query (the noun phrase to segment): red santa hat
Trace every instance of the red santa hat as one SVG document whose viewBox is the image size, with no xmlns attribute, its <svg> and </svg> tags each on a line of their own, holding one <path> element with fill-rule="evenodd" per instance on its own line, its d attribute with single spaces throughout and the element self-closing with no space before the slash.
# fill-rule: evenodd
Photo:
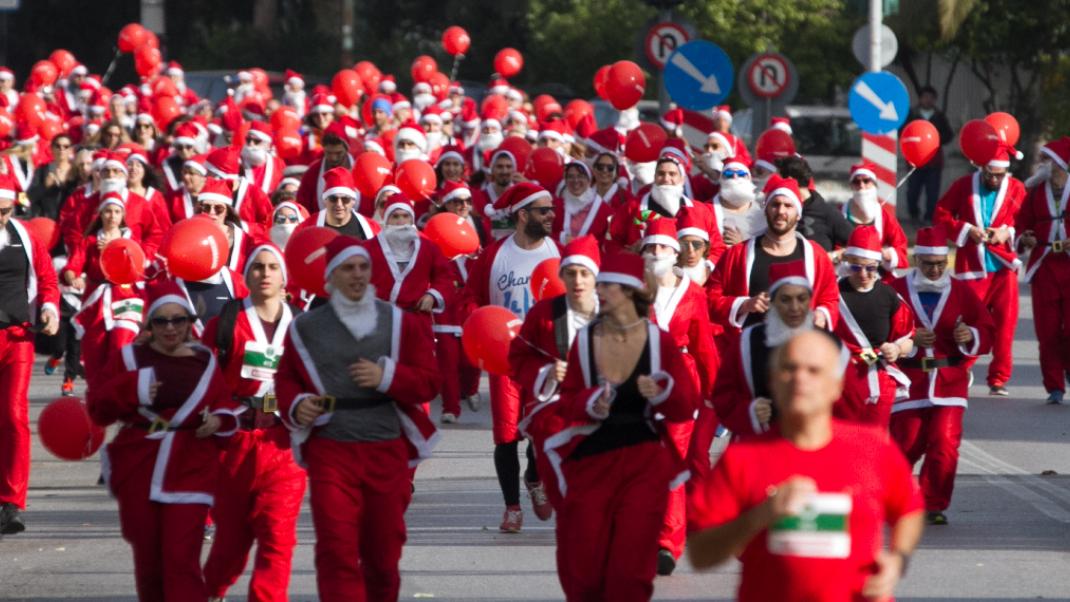
<svg viewBox="0 0 1070 602">
<path fill-rule="evenodd" d="M 121 170 L 124 174 L 128 174 L 128 169 L 127 169 L 124 156 L 118 152 L 109 152 L 106 156 L 102 168 L 111 168 Z"/>
<path fill-rule="evenodd" d="M 780 196 L 784 196 L 790 200 L 796 209 L 799 218 L 802 218 L 802 202 L 800 190 L 797 182 L 792 178 L 786 178 L 774 173 L 769 178 L 763 191 L 768 203 L 773 197 Z"/>
<path fill-rule="evenodd" d="M 859 227 L 854 229 L 849 237 L 846 249 L 844 253 L 845 256 L 879 261 L 882 259 L 881 242 L 875 228 L 865 227 Z"/>
<path fill-rule="evenodd" d="M 668 131 L 677 136 L 682 135 L 682 126 L 684 122 L 684 113 L 682 108 L 674 108 L 663 114 L 660 118 L 661 125 Z"/>
<path fill-rule="evenodd" d="M 454 199 L 465 198 L 471 199 L 472 195 L 471 190 L 467 184 L 463 182 L 453 181 L 446 181 L 438 193 L 438 204 L 444 204 Z"/>
<path fill-rule="evenodd" d="M 246 259 L 243 272 L 243 277 L 247 280 L 256 256 L 260 253 L 264 251 L 270 252 L 274 255 L 280 266 L 284 287 L 288 279 L 287 269 L 284 255 L 281 249 L 272 243 L 261 243 L 250 252 Z"/>
<path fill-rule="evenodd" d="M 409 100 L 403 96 L 402 96 L 392 104 L 392 110 L 395 114 L 399 111 L 405 109 L 411 109 L 412 106 Z"/>
<path fill-rule="evenodd" d="M 713 112 L 713 116 L 718 117 L 730 124 L 732 123 L 733 119 L 730 106 L 728 105 L 719 105 Z"/>
<path fill-rule="evenodd" d="M 595 132 L 587 139 L 587 146 L 599 153 L 606 153 L 618 156 L 624 146 L 625 138 L 614 128 L 606 128 Z"/>
<path fill-rule="evenodd" d="M 440 107 L 436 105 L 432 105 L 423 110 L 419 120 L 421 124 L 432 124 L 439 125 L 443 124 L 444 116 L 450 115 Z"/>
<path fill-rule="evenodd" d="M 490 161 L 490 165 L 494 164 L 500 156 L 507 156 L 512 162 L 515 169 L 519 170 L 521 167 L 518 162 L 515 155 L 511 151 L 499 147 L 499 148 L 492 153 Z"/>
<path fill-rule="evenodd" d="M 96 212 L 101 213 L 105 207 L 109 205 L 113 205 L 117 206 L 125 211 L 125 204 L 121 193 L 116 190 L 103 194 Z"/>
<path fill-rule="evenodd" d="M 1011 155 L 1014 150 L 1006 145 L 1001 144 L 993 158 L 988 161 L 987 166 L 990 168 L 1009 168 Z"/>
<path fill-rule="evenodd" d="M 269 144 L 273 143 L 272 128 L 269 123 L 261 121 L 252 121 L 247 136 Z"/>
<path fill-rule="evenodd" d="M 79 63 L 72 68 L 70 72 L 71 76 L 83 76 L 87 75 L 88 71 L 86 66 Z"/>
<path fill-rule="evenodd" d="M 334 108 L 329 99 L 328 95 L 320 93 L 312 96 L 310 109 L 310 113 L 334 113 Z"/>
<path fill-rule="evenodd" d="M 335 120 L 330 123 L 324 131 L 324 137 L 333 136 L 341 140 L 348 151 L 352 146 L 351 139 L 346 129 L 346 127 L 340 120 Z"/>
<path fill-rule="evenodd" d="M 512 185 L 504 191 L 494 203 L 492 207 L 496 215 L 509 215 L 543 198 L 552 199 L 551 194 L 539 185 L 529 182 L 519 182 Z"/>
<path fill-rule="evenodd" d="M 355 185 L 351 171 L 345 167 L 339 166 L 328 170 L 323 174 L 324 182 L 324 188 L 320 199 L 324 201 L 331 196 L 344 196 L 355 199 L 359 199 L 359 195 L 355 188 Z"/>
<path fill-rule="evenodd" d="M 205 166 L 210 174 L 216 177 L 231 180 L 237 180 L 240 175 L 240 149 L 229 146 L 216 149 L 207 154 L 205 161 Z"/>
<path fill-rule="evenodd" d="M 299 216 L 299 222 L 302 222 L 309 218 L 309 212 L 304 206 L 291 201 L 282 201 L 273 209 L 272 218 L 273 220 L 282 209 L 291 209 Z"/>
<path fill-rule="evenodd" d="M 155 127 L 155 120 L 151 114 L 147 113 L 138 113 L 135 119 L 138 124 L 151 124 Z"/>
<path fill-rule="evenodd" d="M 304 80 L 303 76 L 299 73 L 295 71 L 290 69 L 286 69 L 284 75 L 286 83 L 292 85 L 304 85 Z"/>
<path fill-rule="evenodd" d="M 17 145 L 30 145 L 36 142 L 39 138 L 36 127 L 25 121 L 19 121 L 16 126 L 14 138 Z"/>
<path fill-rule="evenodd" d="M 751 175 L 751 171 L 749 167 L 743 163 L 735 160 L 724 163 L 722 172 L 727 171 L 733 170 L 745 172 L 749 176 Z"/>
<path fill-rule="evenodd" d="M 324 279 L 328 281 L 333 270 L 349 259 L 355 256 L 359 256 L 364 257 L 370 264 L 371 258 L 369 253 L 360 240 L 354 237 L 346 235 L 340 235 L 331 240 L 326 246 L 326 254 L 327 262 L 324 274 Z"/>
<path fill-rule="evenodd" d="M 180 76 L 184 74 L 184 72 L 180 64 L 176 61 L 172 60 L 167 65 L 165 72 L 166 75 L 171 76 Z"/>
<path fill-rule="evenodd" d="M 717 140 L 725 150 L 727 152 L 726 157 L 732 158 L 735 157 L 735 138 L 732 134 L 727 134 L 717 131 L 708 133 L 707 140 Z"/>
<path fill-rule="evenodd" d="M 379 92 L 386 94 L 393 94 L 397 89 L 395 77 L 391 74 L 387 74 L 380 80 L 379 87 Z"/>
<path fill-rule="evenodd" d="M 601 262 L 601 254 L 598 241 L 593 235 L 585 235 L 571 240 L 564 248 L 560 266 L 562 272 L 568 265 L 578 265 L 584 267 L 597 276 Z"/>
<path fill-rule="evenodd" d="M 13 72 L 10 68 L 4 67 L 0 67 L 0 81 L 14 81 L 15 77 Z"/>
<path fill-rule="evenodd" d="M 876 167 L 872 162 L 864 161 L 859 163 L 852 165 L 850 169 L 850 176 L 849 180 L 853 182 L 856 177 L 866 177 L 876 182 L 878 181 L 875 171 L 876 171 Z"/>
<path fill-rule="evenodd" d="M 670 247 L 679 253 L 680 247 L 678 240 L 678 236 L 676 220 L 672 218 L 660 217 L 660 218 L 647 221 L 643 237 L 641 240 L 641 247 L 654 244 L 658 244 Z"/>
<path fill-rule="evenodd" d="M 693 236 L 701 239 L 708 243 L 710 242 L 710 233 L 703 227 L 702 223 L 694 214 L 694 212 L 682 212 L 684 213 L 676 218 L 676 238 L 679 240 L 686 236 Z"/>
<path fill-rule="evenodd" d="M 16 190 L 18 186 L 12 174 L 0 174 L 0 200 L 14 200 L 17 196 Z"/>
<path fill-rule="evenodd" d="M 386 204 L 382 213 L 384 220 L 390 216 L 394 211 L 401 210 L 409 213 L 412 218 L 415 219 L 415 209 L 413 201 L 404 193 L 398 192 L 387 197 Z"/>
<path fill-rule="evenodd" d="M 421 152 L 426 152 L 428 144 L 426 134 L 414 124 L 410 124 L 400 128 L 397 133 L 394 140 L 395 150 L 401 141 L 408 141 L 413 143 L 419 148 Z"/>
<path fill-rule="evenodd" d="M 556 120 L 544 124 L 540 130 L 538 135 L 538 139 L 548 139 L 560 142 L 565 142 L 565 135 L 568 133 L 566 124 L 562 121 Z"/>
<path fill-rule="evenodd" d="M 593 173 L 591 167 L 586 162 L 575 160 L 565 164 L 564 169 L 566 172 L 570 169 L 579 169 L 586 177 L 589 181 L 593 181 Z"/>
<path fill-rule="evenodd" d="M 107 160 L 110 153 L 104 149 L 99 149 L 94 152 L 92 156 L 91 169 L 94 171 L 99 171 L 103 168 L 104 164 Z"/>
<path fill-rule="evenodd" d="M 1050 157 L 1053 162 L 1066 172 L 1070 163 L 1070 137 L 1064 136 L 1056 140 L 1050 141 L 1041 148 L 1041 153 Z"/>
<path fill-rule="evenodd" d="M 680 139 L 669 139 L 660 151 L 658 160 L 667 159 L 672 161 L 678 165 L 682 176 L 686 177 L 690 171 L 691 165 L 690 157 L 687 148 L 687 143 Z"/>
<path fill-rule="evenodd" d="M 232 207 L 234 203 L 233 192 L 228 182 L 220 178 L 208 177 L 197 197 L 198 202 L 221 204 Z"/>
<path fill-rule="evenodd" d="M 150 320 L 163 305 L 170 304 L 176 304 L 182 307 L 192 317 L 196 317 L 196 312 L 191 303 L 187 294 L 174 280 L 162 279 L 156 281 L 147 291 L 149 299 L 149 306 L 145 314 L 146 320 Z"/>
<path fill-rule="evenodd" d="M 138 161 L 147 169 L 150 163 L 149 160 L 148 155 L 144 148 L 136 144 L 131 143 L 122 145 L 118 150 L 126 155 L 125 161 L 127 165 L 134 161 Z"/>
<path fill-rule="evenodd" d="M 914 252 L 915 256 L 922 255 L 934 255 L 945 256 L 949 254 L 950 250 L 947 244 L 947 237 L 945 232 L 940 226 L 922 228 L 917 231 Z"/>
<path fill-rule="evenodd" d="M 193 123 L 186 121 L 174 129 L 174 136 L 172 144 L 176 146 L 185 145 L 196 146 L 199 132 Z"/>
<path fill-rule="evenodd" d="M 186 160 L 183 164 L 183 168 L 188 168 L 193 170 L 203 176 L 207 176 L 208 174 L 206 166 L 205 167 L 206 155 L 196 155 Z"/>
<path fill-rule="evenodd" d="M 462 147 L 455 145 L 448 145 L 442 149 L 441 153 L 437 159 L 434 166 L 437 168 L 446 158 L 459 160 L 464 165 L 465 161 Z"/>
<path fill-rule="evenodd" d="M 773 297 L 778 289 L 784 285 L 790 285 L 801 286 L 811 291 L 813 290 L 812 284 L 807 277 L 805 265 L 802 260 L 796 260 L 794 261 L 771 264 L 768 271 L 769 288 L 768 293 L 770 297 Z"/>
<path fill-rule="evenodd" d="M 432 88 L 429 83 L 425 82 L 418 82 L 413 85 L 412 92 L 413 96 L 421 94 L 428 94 L 432 92 Z"/>
<path fill-rule="evenodd" d="M 780 130 L 792 136 L 793 131 L 788 117 L 772 117 L 770 128 Z"/>
<path fill-rule="evenodd" d="M 489 92 L 492 94 L 504 95 L 511 89 L 508 83 L 505 79 L 499 78 L 492 81 L 489 87 Z"/>
<path fill-rule="evenodd" d="M 644 291 L 648 290 L 644 279 L 645 267 L 644 259 L 639 255 L 629 252 L 618 252 L 607 256 L 602 262 L 601 267 L 596 279 L 596 283 L 613 283 Z"/>
</svg>

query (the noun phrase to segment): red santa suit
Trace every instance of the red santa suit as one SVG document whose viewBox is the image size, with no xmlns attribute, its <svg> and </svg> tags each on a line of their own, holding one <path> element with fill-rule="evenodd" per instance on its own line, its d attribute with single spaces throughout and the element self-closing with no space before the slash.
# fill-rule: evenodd
<svg viewBox="0 0 1070 602">
<path fill-rule="evenodd" d="M 680 221 L 686 219 L 695 223 L 709 234 L 710 244 L 707 258 L 717 264 L 727 248 L 720 233 L 715 214 L 709 205 L 697 202 L 685 197 L 681 199 L 679 209 L 675 215 L 671 215 L 663 208 L 651 199 L 651 194 L 647 192 L 615 212 L 609 227 L 609 246 L 615 249 L 631 247 L 643 237 L 646 222 L 657 217 L 673 217 Z"/>
<path fill-rule="evenodd" d="M 196 200 L 196 195 L 183 188 L 171 194 L 168 200 L 168 206 L 171 223 L 175 223 L 179 221 L 193 217 L 198 214 Z"/>
<path fill-rule="evenodd" d="M 87 236 L 77 245 L 69 256 L 63 271 L 69 271 L 75 276 L 85 275 L 87 291 L 92 291 L 106 280 L 105 276 L 100 267 L 100 258 L 102 251 L 98 246 L 100 231 Z M 133 235 L 130 228 L 120 228 L 121 238 L 133 240 L 140 243 Z"/>
<path fill-rule="evenodd" d="M 648 600 L 652 594 L 659 533 L 662 524 L 669 490 L 681 488 L 687 474 L 684 458 L 663 426 L 670 422 L 691 420 L 700 393 L 673 339 L 653 324 L 647 325 L 647 343 L 634 372 L 625 382 L 615 386 L 603 382 L 595 364 L 590 326 L 580 331 L 570 351 L 567 374 L 551 410 L 559 417 L 562 429 L 548 437 L 543 446 L 563 497 L 559 505 L 556 530 L 558 575 L 568 600 Z M 606 259 L 599 277 L 620 274 L 641 286 L 642 262 L 635 257 L 630 266 L 618 266 L 613 256 Z M 661 386 L 661 394 L 649 400 L 639 395 L 634 383 L 639 375 L 649 375 Z M 608 389 L 611 401 L 609 415 L 597 413 L 594 405 Z M 654 413 L 664 416 L 665 421 L 653 422 Z"/>
<path fill-rule="evenodd" d="M 180 278 L 162 278 L 147 284 L 147 289 L 151 298 L 159 287 L 167 287 L 176 286 L 180 294 L 184 295 L 187 301 L 196 311 L 196 319 L 193 324 L 192 333 L 194 337 L 200 339 L 203 334 L 205 325 L 209 319 L 216 316 L 224 304 L 229 300 L 244 298 L 249 293 L 240 274 L 224 266 L 218 273 L 203 281 L 188 282 Z"/>
<path fill-rule="evenodd" d="M 181 158 L 176 150 L 159 162 L 164 178 L 166 193 L 171 194 L 182 189 L 181 171 L 186 161 Z M 185 122 L 175 128 L 172 144 L 177 145 L 199 147 L 200 132 L 194 122 Z"/>
<path fill-rule="evenodd" d="M 1070 326 L 1070 246 L 1067 242 L 1070 230 L 1070 186 L 1064 185 L 1060 193 L 1056 195 L 1050 181 L 1032 189 L 1017 216 L 1015 229 L 1021 236 L 1030 231 L 1036 239 L 1036 246 L 1031 249 L 1026 266 L 1025 280 L 1030 284 L 1035 331 L 1039 349 L 1039 359 L 1044 388 L 1048 393 L 1064 391 L 1067 376 L 1070 372 L 1070 346 L 1067 342 L 1066 332 Z M 1070 159 L 1070 138 L 1064 137 L 1044 145 L 1042 151 L 1065 171 Z"/>
<path fill-rule="evenodd" d="M 241 175 L 240 151 L 232 147 L 213 150 L 204 161 L 209 174 L 225 180 L 228 186 L 228 192 L 233 200 L 232 206 L 249 231 L 260 237 L 270 229 L 273 210 L 270 198 L 249 180 Z"/>
<path fill-rule="evenodd" d="M 25 161 L 14 155 L 8 154 L 0 157 L 0 174 L 5 174 L 11 176 L 15 184 L 16 193 L 24 193 L 29 190 L 32 183 L 35 170 L 35 160 Z"/>
<path fill-rule="evenodd" d="M 412 496 L 408 469 L 429 455 L 439 435 L 420 406 L 435 396 L 439 383 L 429 331 L 413 316 L 370 295 L 360 302 L 338 299 L 295 318 L 288 331 L 283 355 L 275 381 L 283 420 L 294 429 L 295 454 L 307 463 L 316 536 L 316 566 L 318 590 L 321 600 L 396 600 L 401 586 L 398 568 L 405 536 L 404 513 Z M 370 262 L 369 254 L 353 239 L 340 236 L 327 245 L 327 278 L 335 267 L 358 255 Z M 361 358 L 377 358 L 383 377 L 375 389 L 356 386 L 345 368 Z M 331 395 L 337 402 L 308 427 L 295 423 L 294 412 L 308 398 Z"/>
<path fill-rule="evenodd" d="M 28 393 L 34 359 L 34 334 L 30 327 L 37 321 L 38 312 L 49 311 L 58 320 L 59 294 L 57 280 L 50 256 L 43 242 L 33 238 L 19 220 L 9 219 L 6 228 L 0 230 L 0 239 L 6 241 L 0 247 L 0 276 L 3 280 L 5 291 L 0 302 L 0 308 L 13 319 L 0 330 L 0 409 L 0 503 L 10 503 L 25 509 L 30 466 L 30 441 Z M 14 200 L 15 192 L 13 183 L 0 183 L 0 194 Z"/>
<path fill-rule="evenodd" d="M 135 340 L 141 329 L 145 304 L 145 293 L 143 284 L 129 285 L 117 285 L 105 281 L 94 288 L 87 288 L 91 292 L 82 303 L 81 308 L 70 320 L 77 337 L 81 342 L 81 359 L 87 379 L 92 387 L 92 379 L 106 375 L 113 362 L 121 361 L 119 353 L 122 348 Z"/>
<path fill-rule="evenodd" d="M 928 511 L 942 511 L 948 508 L 952 494 L 962 432 L 962 420 L 967 401 L 970 377 L 968 361 L 988 352 L 994 325 L 990 314 L 971 289 L 961 281 L 949 279 L 938 293 L 930 287 L 919 293 L 917 284 L 925 278 L 915 270 L 896 280 L 892 285 L 913 310 L 916 326 L 934 331 L 937 339 L 932 347 L 915 347 L 911 354 L 899 360 L 898 365 L 911 381 L 908 395 L 893 405 L 890 427 L 891 435 L 912 465 L 925 456 L 919 479 Z M 967 325 L 974 337 L 969 346 L 955 343 L 953 332 L 959 323 Z M 945 236 L 941 233 L 928 240 L 942 248 L 943 253 L 935 252 L 929 254 L 946 255 Z M 918 233 L 919 246 L 914 249 L 938 249 L 921 245 L 926 234 L 924 230 Z M 935 297 L 935 305 L 931 299 L 922 300 L 926 292 Z"/>
<path fill-rule="evenodd" d="M 570 240 L 587 235 L 592 235 L 600 241 L 605 240 L 612 214 L 611 205 L 598 196 L 592 187 L 583 194 L 586 204 L 582 206 L 575 206 L 567 201 L 562 195 L 554 199 L 555 218 L 553 224 L 553 236 L 562 244 L 567 244 Z M 585 165 L 580 161 L 576 165 Z"/>
<path fill-rule="evenodd" d="M 991 310 L 995 325 L 992 360 L 989 366 L 987 380 L 990 387 L 1003 386 L 1009 381 L 1012 373 L 1012 345 L 1018 318 L 1018 305 L 1019 301 L 1017 271 L 1021 263 L 1016 256 L 1011 244 L 1015 236 L 1015 218 L 1026 195 L 1024 184 L 1010 175 L 1003 178 L 995 194 L 990 217 L 986 221 L 980 196 L 985 192 L 979 171 L 957 179 L 939 200 L 934 211 L 933 225 L 942 227 L 958 249 L 955 255 L 954 277 L 967 282 Z M 988 228 L 1003 229 L 1008 235 L 1008 241 L 999 245 L 973 242 L 969 236 L 970 228 L 975 226 L 984 230 Z M 991 165 L 1010 165 L 1005 149 Z"/>
<path fill-rule="evenodd" d="M 273 153 L 265 150 L 266 158 L 262 164 L 254 167 L 244 166 L 244 178 L 266 195 L 270 196 L 275 190 L 282 178 L 285 167 L 285 163 Z M 263 122 L 253 121 L 247 136 L 258 140 L 270 146 L 274 142 L 270 124 Z"/>
<path fill-rule="evenodd" d="M 275 410 L 274 375 L 284 349 L 284 340 L 294 313 L 287 304 L 282 303 L 282 315 L 269 334 L 248 297 L 223 310 L 236 316 L 230 334 L 220 337 L 220 316 L 208 322 L 203 339 L 213 349 L 219 341 L 229 342 L 229 347 L 220 356 L 224 377 L 235 399 L 247 408 L 239 418 L 240 430 L 234 434 L 222 459 L 222 472 L 212 516 L 217 526 L 211 550 L 203 568 L 210 596 L 223 597 L 242 573 L 254 542 L 258 545 L 249 589 L 249 600 L 287 600 L 293 550 L 296 545 L 296 524 L 306 486 L 306 474 L 295 462 L 290 447 L 290 434 Z M 281 252 L 272 245 L 261 245 L 250 257 L 267 250 L 275 254 L 285 274 L 285 262 Z"/>
<path fill-rule="evenodd" d="M 310 163 L 308 170 L 302 175 L 296 198 L 296 202 L 306 208 L 311 214 L 323 209 L 323 192 L 330 186 L 325 186 L 324 175 L 329 169 L 322 157 Z M 353 158 L 347 152 L 343 166 L 349 171 L 353 168 Z"/>
<path fill-rule="evenodd" d="M 121 349 L 122 362 L 114 363 L 109 377 L 96 380 L 86 395 L 89 412 L 95 422 L 105 426 L 121 421 L 122 427 L 102 452 L 103 475 L 112 494 L 118 499 L 122 535 L 133 547 L 135 579 L 140 600 L 203 600 L 207 598 L 200 563 L 204 527 L 218 477 L 219 448 L 213 438 L 231 435 L 237 427 L 236 414 L 242 411 L 231 399 L 213 353 L 199 344 L 192 344 L 192 356 L 178 357 L 162 354 L 147 344 L 132 344 Z M 221 419 L 222 425 L 212 438 L 199 438 L 194 435 L 208 411 Z M 172 294 L 156 298 L 147 315 L 151 316 L 162 303 L 184 303 L 180 296 Z M 153 398 L 150 389 L 153 384 L 161 385 Z"/>
</svg>

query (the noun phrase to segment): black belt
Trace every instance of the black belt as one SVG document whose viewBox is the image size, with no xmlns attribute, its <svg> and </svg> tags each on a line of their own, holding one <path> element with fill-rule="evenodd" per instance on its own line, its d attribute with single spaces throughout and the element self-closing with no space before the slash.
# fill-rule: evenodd
<svg viewBox="0 0 1070 602">
<path fill-rule="evenodd" d="M 1070 240 L 1061 240 L 1059 241 L 1043 242 L 1038 244 L 1043 247 L 1050 247 L 1052 251 L 1058 253 L 1070 251 Z"/>
<path fill-rule="evenodd" d="M 370 408 L 391 403 L 389 398 L 370 398 L 336 397 L 328 395 L 324 397 L 324 408 L 326 412 L 332 412 L 342 410 L 357 410 Z"/>
<path fill-rule="evenodd" d="M 267 413 L 272 413 L 277 411 L 277 399 L 275 395 L 270 394 L 263 396 L 233 396 L 234 400 L 240 402 L 248 408 L 261 411 Z"/>
<path fill-rule="evenodd" d="M 246 397 L 234 396 L 233 399 L 245 405 L 247 409 L 236 417 L 240 430 L 254 430 L 270 428 L 280 424 L 281 420 L 275 412 L 277 408 L 277 400 L 275 396 L 270 394 L 265 396 L 250 396 Z"/>
<path fill-rule="evenodd" d="M 952 357 L 934 358 L 930 357 L 910 358 L 901 358 L 896 362 L 900 367 L 916 369 L 928 372 L 939 368 L 952 367 L 962 364 L 965 359 L 961 356 L 956 356 Z"/>
</svg>

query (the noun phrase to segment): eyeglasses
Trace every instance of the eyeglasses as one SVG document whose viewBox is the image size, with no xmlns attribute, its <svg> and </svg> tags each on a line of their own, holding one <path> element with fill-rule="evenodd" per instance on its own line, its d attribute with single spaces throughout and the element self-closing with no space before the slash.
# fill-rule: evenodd
<svg viewBox="0 0 1070 602">
<path fill-rule="evenodd" d="M 550 206 L 545 207 L 539 207 L 523 208 L 529 212 L 533 212 L 541 216 L 545 216 L 554 212 L 554 208 Z"/>
<path fill-rule="evenodd" d="M 180 151 L 185 150 L 193 150 L 195 146 L 191 145 L 185 144 L 180 144 L 178 145 L 174 145 L 175 149 Z"/>
<path fill-rule="evenodd" d="M 446 204 L 453 203 L 457 203 L 472 206 L 473 202 L 471 197 L 454 197 L 449 200 Z"/>
<path fill-rule="evenodd" d="M 694 239 L 690 240 L 680 240 L 679 243 L 683 246 L 688 247 L 695 250 L 699 250 L 705 247 L 707 243 L 700 239 Z"/>
<path fill-rule="evenodd" d="M 350 197 L 339 195 L 334 195 L 327 197 L 326 202 L 333 203 L 345 205 L 355 200 Z"/>
<path fill-rule="evenodd" d="M 273 219 L 275 224 L 297 223 L 301 222 L 299 216 L 294 216 L 278 215 Z"/>
<path fill-rule="evenodd" d="M 880 266 L 874 265 L 848 264 L 849 270 L 855 274 L 859 274 L 863 272 L 863 271 L 869 274 L 876 274 Z"/>
<path fill-rule="evenodd" d="M 149 321 L 153 327 L 163 328 L 169 325 L 178 328 L 187 325 L 190 321 L 190 316 L 177 316 L 170 318 L 159 316 L 161 317 L 154 317 Z"/>
<path fill-rule="evenodd" d="M 227 207 L 221 204 L 212 204 L 204 203 L 199 206 L 199 211 L 203 214 L 207 214 L 212 213 L 216 215 L 222 215 L 226 213 Z"/>
<path fill-rule="evenodd" d="M 594 170 L 604 172 L 612 172 L 617 170 L 617 166 L 614 164 L 600 163 L 596 163 L 592 166 Z"/>
<path fill-rule="evenodd" d="M 749 176 L 749 172 L 744 170 L 732 169 L 727 169 L 721 172 L 721 177 L 725 179 L 739 178 L 743 178 Z"/>
</svg>

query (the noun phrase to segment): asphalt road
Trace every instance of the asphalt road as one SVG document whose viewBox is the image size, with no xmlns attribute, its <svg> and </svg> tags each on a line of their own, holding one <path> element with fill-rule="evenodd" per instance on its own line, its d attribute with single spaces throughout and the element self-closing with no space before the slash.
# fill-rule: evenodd
<svg viewBox="0 0 1070 602">
<path fill-rule="evenodd" d="M 908 601 L 1037 600 L 1070 600 L 1070 406 L 1044 406 L 1028 298 L 1024 299 L 1015 350 L 1016 366 L 1009 399 L 988 398 L 985 386 L 974 386 L 949 526 L 928 529 L 897 597 Z M 419 467 L 414 500 L 408 514 L 409 538 L 402 562 L 402 599 L 559 601 L 563 597 L 555 574 L 553 522 L 538 523 L 524 500 L 526 525 L 522 534 L 506 535 L 497 532 L 503 506 L 494 475 L 488 409 L 462 415 L 460 423 L 447 428 L 433 459 Z M 57 460 L 38 444 L 36 428 L 26 533 L 0 539 L 0 600 L 58 600 L 135 601 L 130 549 L 120 537 L 115 501 L 96 482 L 100 471 L 97 459 L 74 463 Z M 740 566 L 732 563 L 712 572 L 697 574 L 684 561 L 673 576 L 657 579 L 655 600 L 732 600 Z M 292 601 L 316 600 L 311 522 L 306 503 L 300 522 L 291 588 Z M 43 376 L 38 365 L 31 392 L 32 419 L 59 392 L 60 378 Z M 244 601 L 245 579 L 241 580 L 227 599 Z M 977 366 L 977 382 L 984 384 L 982 365 Z"/>
</svg>

